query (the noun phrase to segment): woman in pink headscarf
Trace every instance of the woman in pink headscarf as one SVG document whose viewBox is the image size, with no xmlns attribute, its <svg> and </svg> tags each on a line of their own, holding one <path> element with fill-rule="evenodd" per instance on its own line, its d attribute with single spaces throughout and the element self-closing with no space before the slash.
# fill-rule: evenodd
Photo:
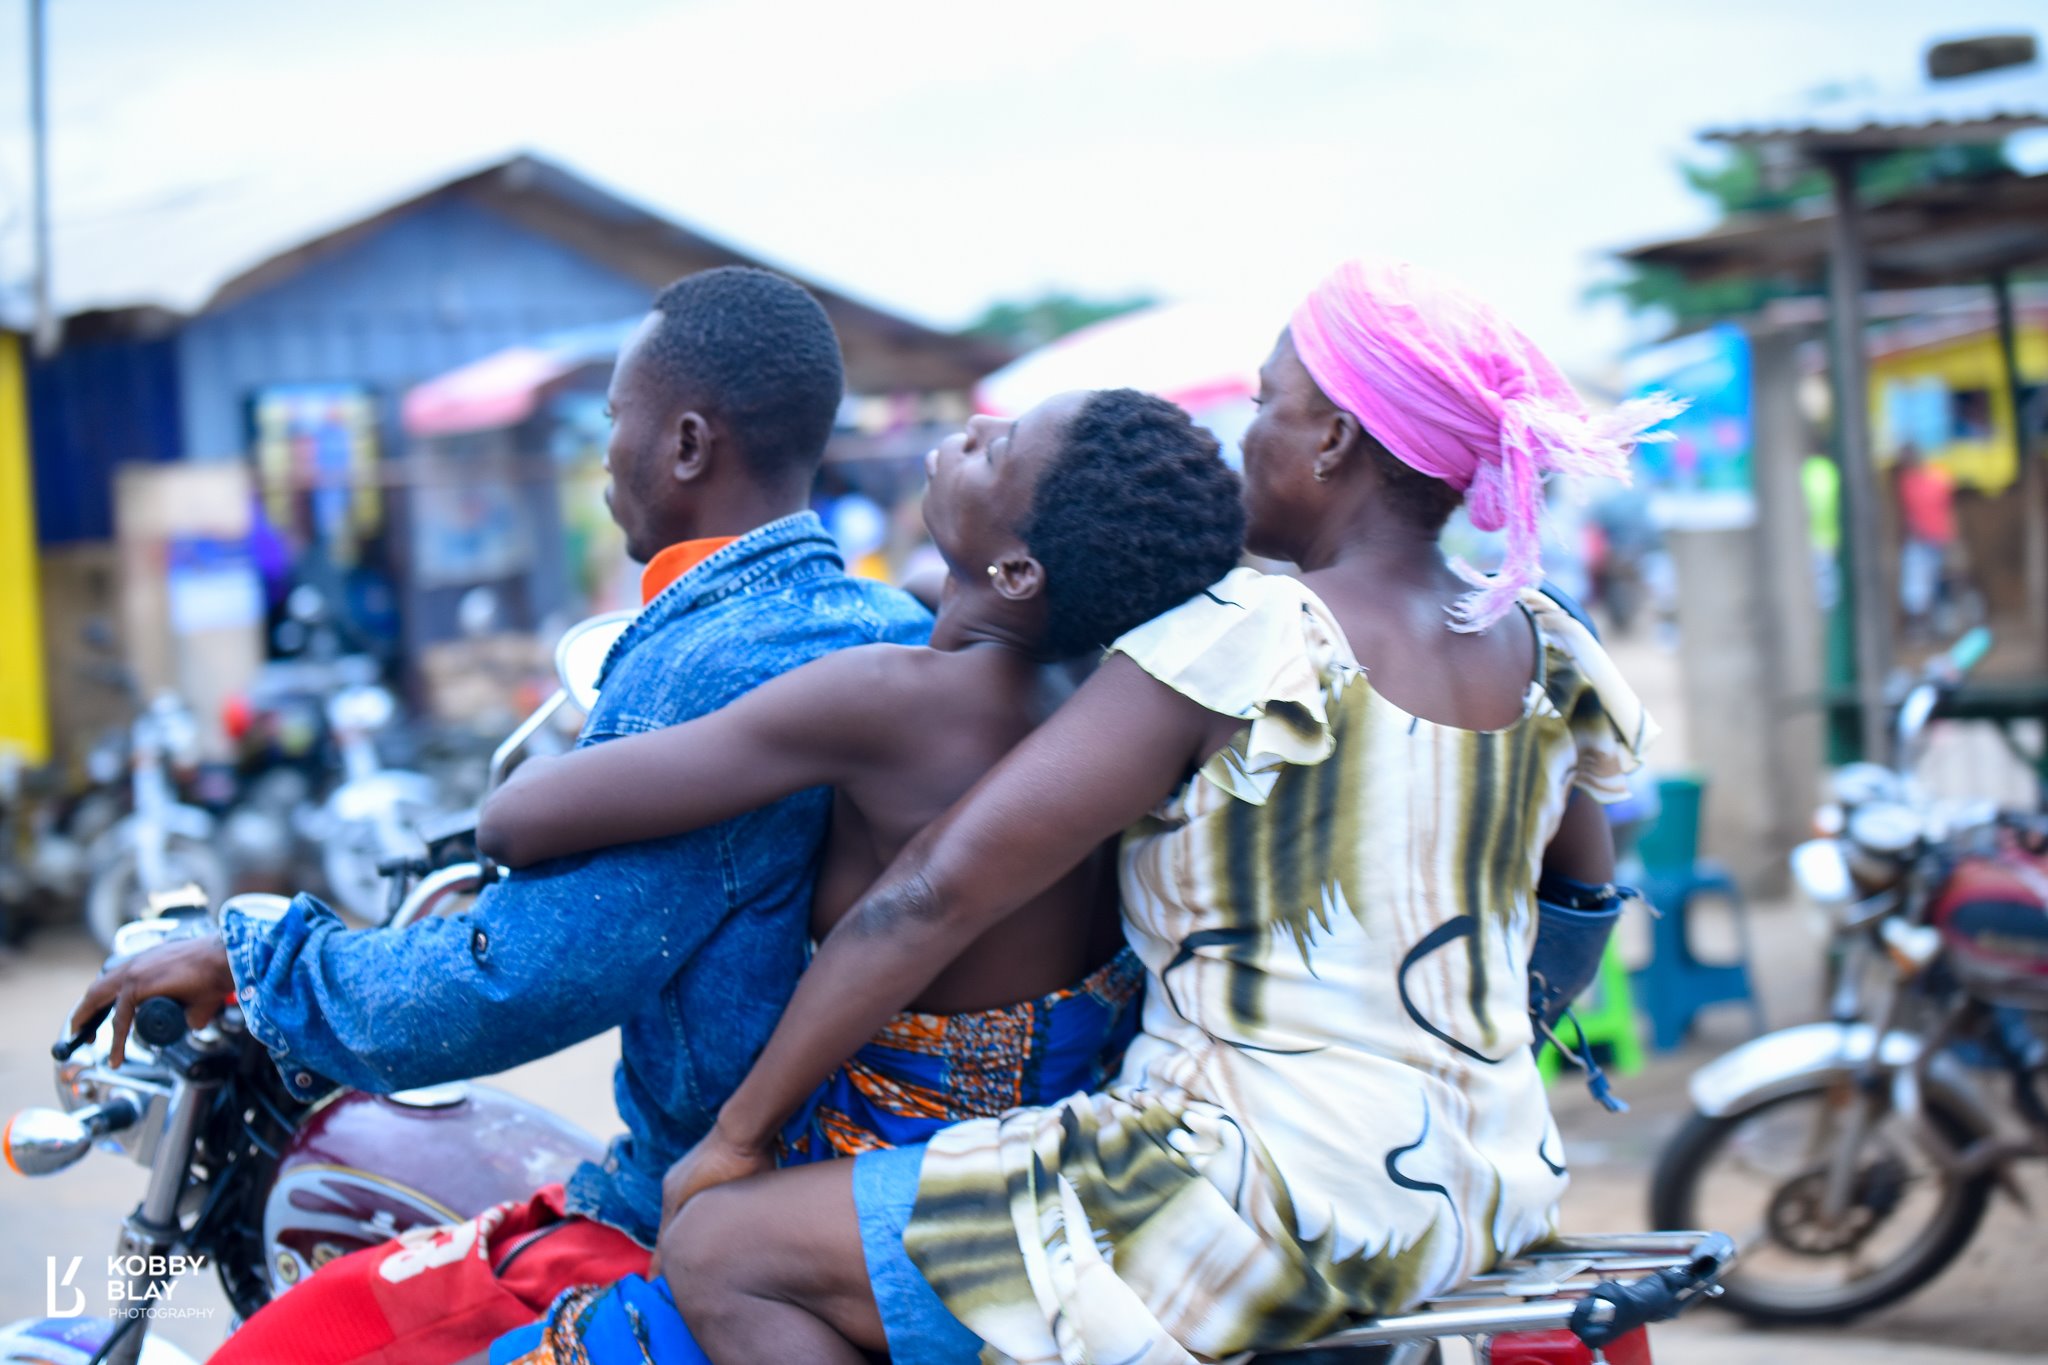
<svg viewBox="0 0 2048 1365">
<path fill-rule="evenodd" d="M 1535 589 L 1541 483 L 1553 471 L 1623 474 L 1632 441 L 1669 406 L 1653 403 L 1594 419 L 1529 340 L 1459 288 L 1403 265 L 1355 263 L 1338 270 L 1303 304 L 1263 368 L 1260 412 L 1243 439 L 1251 550 L 1299 566 L 1300 578 L 1237 570 L 1200 596 L 1119 639 L 1090 683 L 900 858 L 824 943 L 771 1043 L 706 1140 L 670 1174 L 673 1201 L 691 1200 L 663 1236 L 662 1263 L 688 1326 L 713 1360 L 855 1361 L 884 1349 L 901 1365 L 972 1360 L 1182 1362 L 1292 1344 L 1445 1290 L 1549 1233 L 1567 1168 L 1534 1063 L 1526 979 L 1542 879 L 1606 883 L 1612 857 L 1596 802 L 1617 799 L 1653 727 L 1588 633 Z M 950 1128 L 923 1147 L 770 1174 L 767 1152 L 786 1115 L 958 951 L 1106 838 L 1118 837 L 1126 934 L 1148 972 L 1142 1031 L 1109 1089 Z M 1508 559 L 1493 579 L 1442 562 L 1435 538 L 1460 502 L 1480 526 L 1506 530 Z"/>
</svg>

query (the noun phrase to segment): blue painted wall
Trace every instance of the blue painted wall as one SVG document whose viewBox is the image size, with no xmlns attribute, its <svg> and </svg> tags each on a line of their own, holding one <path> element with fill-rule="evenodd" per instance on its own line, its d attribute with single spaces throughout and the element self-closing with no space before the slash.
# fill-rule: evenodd
<svg viewBox="0 0 2048 1365">
<path fill-rule="evenodd" d="M 38 542 L 47 545 L 111 539 L 113 470 L 121 463 L 165 461 L 177 457 L 182 437 L 174 339 L 78 343 L 28 367 L 29 409 Z"/>
<path fill-rule="evenodd" d="M 192 319 L 176 339 L 184 456 L 199 459 L 237 457 L 248 447 L 246 403 L 254 390 L 275 383 L 341 381 L 368 384 L 378 391 L 387 440 L 395 431 L 397 402 L 408 387 L 487 354 L 560 328 L 610 321 L 644 310 L 652 300 L 649 288 L 549 239 L 465 201 L 452 198 L 432 202 L 256 295 Z"/>
</svg>

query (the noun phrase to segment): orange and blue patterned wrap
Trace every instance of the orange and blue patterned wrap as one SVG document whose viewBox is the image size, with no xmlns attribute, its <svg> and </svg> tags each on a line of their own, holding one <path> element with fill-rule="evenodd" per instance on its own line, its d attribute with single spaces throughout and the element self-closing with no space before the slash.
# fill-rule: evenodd
<svg viewBox="0 0 2048 1365">
<path fill-rule="evenodd" d="M 1144 971 L 1128 947 L 1077 985 L 1038 999 L 992 1010 L 958 1014 L 901 1013 L 823 1084 L 782 1132 L 782 1165 L 793 1165 L 921 1142 L 953 1123 L 1098 1089 L 1115 1070 L 1136 1029 Z"/>
</svg>

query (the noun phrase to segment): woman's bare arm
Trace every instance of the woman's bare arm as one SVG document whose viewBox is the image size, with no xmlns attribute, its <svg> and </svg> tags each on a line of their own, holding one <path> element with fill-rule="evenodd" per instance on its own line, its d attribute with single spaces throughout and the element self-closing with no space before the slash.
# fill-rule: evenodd
<svg viewBox="0 0 2048 1365">
<path fill-rule="evenodd" d="M 1603 807 L 1584 791 L 1575 789 L 1571 794 L 1557 830 L 1545 852 L 1543 867 L 1545 872 L 1597 886 L 1613 881 L 1616 861 L 1612 830 Z"/>
<path fill-rule="evenodd" d="M 972 940 L 1055 882 L 1105 839 L 1117 834 L 1172 792 L 1213 739 L 1219 718 L 1154 680 L 1125 658 L 1113 657 L 1052 717 L 911 844 L 823 943 L 762 1056 L 720 1113 L 719 1133 L 728 1150 L 759 1153 L 812 1089 L 901 1010 Z"/>
<path fill-rule="evenodd" d="M 591 745 L 557 757 L 529 760 L 485 802 L 479 822 L 478 847 L 497 862 L 515 868 L 570 854 L 676 834 L 717 823 L 807 788 L 838 783 L 886 751 L 904 709 L 915 709 L 916 697 L 905 694 L 907 651 L 893 645 L 842 650 L 778 676 L 710 715 L 667 728 Z"/>
</svg>

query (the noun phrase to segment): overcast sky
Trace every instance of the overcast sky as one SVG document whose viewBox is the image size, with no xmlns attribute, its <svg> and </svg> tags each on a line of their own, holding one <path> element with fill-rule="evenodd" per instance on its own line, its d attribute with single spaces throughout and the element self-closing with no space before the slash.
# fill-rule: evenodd
<svg viewBox="0 0 2048 1365">
<path fill-rule="evenodd" d="M 1632 334 L 1617 310 L 1581 302 L 1611 248 L 1705 226 L 1710 217 L 1674 171 L 1700 126 L 1776 108 L 1829 81 L 1909 79 L 1928 37 L 2044 25 L 2041 0 L 1398 1 L 1021 0 L 1001 5 L 958 0 L 692 0 L 433 0 L 49 0 L 55 273 L 64 306 L 152 301 L 190 307 L 225 277 L 273 251 L 518 148 L 537 150 L 656 208 L 803 274 L 942 326 L 959 326 L 990 300 L 1057 286 L 1092 294 L 1290 292 L 1347 253 L 1401 254 L 1449 270 L 1493 297 L 1569 366 L 1602 370 Z M 0 291 L 18 305 L 27 265 L 24 0 L 1 0 Z"/>
</svg>

